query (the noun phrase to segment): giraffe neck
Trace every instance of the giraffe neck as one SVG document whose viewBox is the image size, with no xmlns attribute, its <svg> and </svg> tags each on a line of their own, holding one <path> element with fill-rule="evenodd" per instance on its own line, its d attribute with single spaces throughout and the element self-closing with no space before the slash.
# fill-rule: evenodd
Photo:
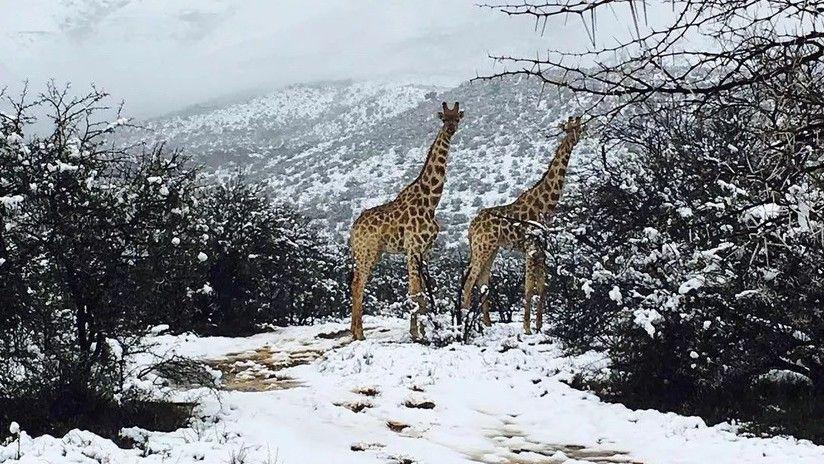
<svg viewBox="0 0 824 464">
<path fill-rule="evenodd" d="M 400 193 L 399 198 L 406 197 L 412 201 L 419 201 L 426 207 L 433 209 L 438 205 L 442 194 L 445 181 L 446 161 L 453 133 L 444 126 L 438 133 L 428 152 L 425 164 L 417 178 Z"/>
<path fill-rule="evenodd" d="M 555 209 L 559 201 L 564 184 L 571 153 L 578 140 L 578 134 L 567 134 L 556 151 L 552 162 L 539 182 L 519 196 L 515 203 L 519 206 L 524 207 L 538 215 L 548 213 Z"/>
</svg>

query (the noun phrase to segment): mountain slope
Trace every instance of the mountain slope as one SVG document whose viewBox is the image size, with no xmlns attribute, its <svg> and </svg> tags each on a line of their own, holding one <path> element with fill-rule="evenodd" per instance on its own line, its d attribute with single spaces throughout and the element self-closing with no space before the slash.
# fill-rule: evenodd
<svg viewBox="0 0 824 464">
<path fill-rule="evenodd" d="M 479 208 L 511 201 L 519 192 L 537 182 L 549 163 L 559 138 L 558 121 L 579 111 L 576 103 L 562 94 L 542 95 L 537 82 L 524 80 L 466 83 L 450 90 L 420 85 L 340 82 L 294 86 L 245 102 L 212 109 L 202 109 L 149 123 L 157 139 L 191 152 L 221 174 L 242 168 L 267 181 L 277 199 L 293 203 L 324 222 L 331 230 L 344 234 L 354 218 L 363 209 L 392 199 L 400 189 L 416 177 L 441 123 L 434 117 L 442 101 L 459 101 L 466 112 L 450 152 L 446 186 L 438 214 L 448 240 L 462 239 L 469 220 Z M 569 189 L 575 189 L 582 169 L 592 157 L 592 141 L 583 140 L 572 157 Z"/>
</svg>

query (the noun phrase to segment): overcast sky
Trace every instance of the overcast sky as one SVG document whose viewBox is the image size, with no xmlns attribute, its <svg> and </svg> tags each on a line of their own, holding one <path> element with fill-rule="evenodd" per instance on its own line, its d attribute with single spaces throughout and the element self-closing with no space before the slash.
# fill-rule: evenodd
<svg viewBox="0 0 824 464">
<path fill-rule="evenodd" d="M 145 117 L 179 109 L 188 105 L 245 92 L 261 92 L 292 83 L 333 79 L 383 79 L 450 84 L 494 71 L 487 53 L 533 55 L 542 49 L 586 45 L 586 35 L 579 21 L 551 23 L 543 37 L 535 32 L 533 22 L 524 18 L 512 18 L 463 0 L 375 0 L 314 2 L 297 0 L 0 0 L 0 83 L 12 88 L 27 78 L 35 89 L 51 77 L 60 82 L 72 81 L 77 89 L 92 82 L 126 101 L 129 114 Z M 627 22 L 601 18 L 601 37 L 626 32 Z"/>
</svg>

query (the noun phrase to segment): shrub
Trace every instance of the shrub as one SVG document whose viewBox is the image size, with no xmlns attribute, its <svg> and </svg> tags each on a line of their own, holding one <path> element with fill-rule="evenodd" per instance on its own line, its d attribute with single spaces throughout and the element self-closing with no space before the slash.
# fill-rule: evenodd
<svg viewBox="0 0 824 464">
<path fill-rule="evenodd" d="M 806 379 L 815 391 L 824 393 L 824 274 L 824 244 L 821 238 L 824 195 L 821 171 L 823 155 L 821 141 L 823 101 L 820 69 L 799 70 L 798 82 L 780 90 L 755 86 L 724 99 L 707 101 L 687 112 L 682 101 L 662 101 L 615 121 L 605 134 L 605 142 L 621 148 L 605 154 L 583 177 L 590 180 L 557 216 L 563 229 L 554 242 L 553 292 L 559 317 L 551 330 L 578 351 L 596 347 L 608 349 L 614 364 L 608 388 L 644 400 L 643 406 L 696 412 L 704 399 L 748 395 L 759 378 L 776 371 L 789 371 Z"/>
<path fill-rule="evenodd" d="M 141 315 L 147 306 L 170 296 L 163 294 L 158 301 L 150 268 L 157 255 L 167 251 L 157 244 L 161 237 L 175 234 L 183 225 L 173 212 L 185 206 L 195 175 L 178 153 L 164 153 L 160 148 L 134 153 L 114 148 L 107 139 L 125 120 L 118 118 L 115 123 L 98 120 L 106 95 L 95 91 L 83 97 L 74 98 L 50 84 L 46 93 L 32 103 L 12 104 L 13 114 L 0 116 L 0 304 L 3 308 L 0 326 L 0 401 L 28 399 L 32 409 L 52 418 L 64 418 L 123 401 L 136 393 L 125 388 L 127 358 L 140 347 L 147 326 Z M 32 112 L 51 114 L 52 130 L 43 136 L 24 137 Z M 31 421 L 39 416 L 32 411 Z"/>
<path fill-rule="evenodd" d="M 251 184 L 241 177 L 235 177 L 220 184 L 207 187 L 200 192 L 194 214 L 196 219 L 192 224 L 182 245 L 202 258 L 196 267 L 197 276 L 189 290 L 195 298 L 194 324 L 215 333 L 236 335 L 255 331 L 265 324 L 281 325 L 303 323 L 341 313 L 346 307 L 347 288 L 345 260 L 334 242 L 324 236 L 316 226 L 289 206 L 273 204 L 267 196 L 263 185 Z"/>
</svg>

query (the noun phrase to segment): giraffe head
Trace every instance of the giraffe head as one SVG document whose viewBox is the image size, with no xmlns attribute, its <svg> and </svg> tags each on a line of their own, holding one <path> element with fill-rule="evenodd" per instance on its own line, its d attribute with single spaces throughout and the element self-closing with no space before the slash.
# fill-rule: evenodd
<svg viewBox="0 0 824 464">
<path fill-rule="evenodd" d="M 438 112 L 438 116 L 444 123 L 444 128 L 450 135 L 456 132 L 458 124 L 464 115 L 464 112 L 459 110 L 459 103 L 455 101 L 454 108 L 450 109 L 445 101 L 442 104 L 443 111 Z"/>
<path fill-rule="evenodd" d="M 563 130 L 567 137 L 569 137 L 575 142 L 577 142 L 584 131 L 584 127 L 581 123 L 581 117 L 579 116 L 577 117 L 569 117 L 567 121 L 563 123 L 559 126 L 561 130 Z"/>
</svg>

